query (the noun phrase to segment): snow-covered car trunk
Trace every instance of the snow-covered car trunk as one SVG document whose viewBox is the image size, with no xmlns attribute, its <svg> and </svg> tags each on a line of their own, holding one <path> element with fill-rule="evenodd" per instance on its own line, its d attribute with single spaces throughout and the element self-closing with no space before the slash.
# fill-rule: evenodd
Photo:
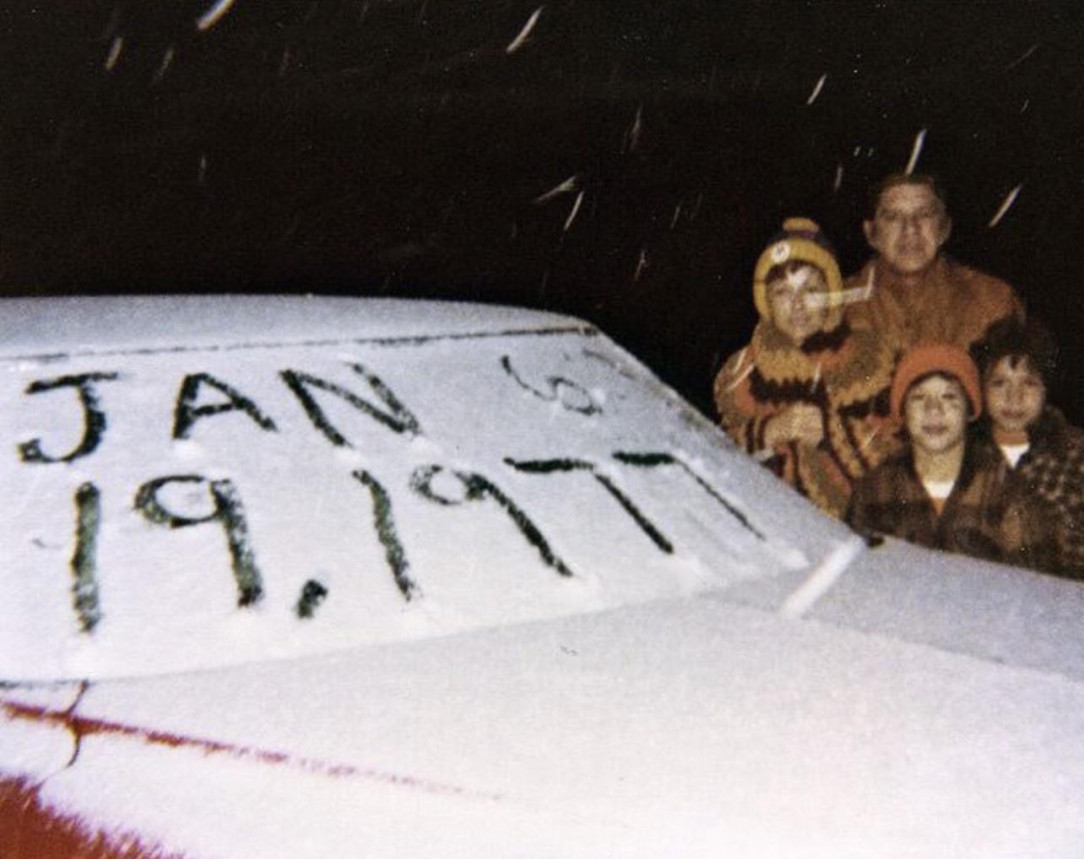
<svg viewBox="0 0 1084 859">
<path fill-rule="evenodd" d="M 4 856 L 40 855 L 48 827 L 103 850 L 189 856 L 603 856 L 1075 856 L 1084 842 L 1084 649 L 1078 621 L 1084 606 L 1078 585 L 893 544 L 874 551 L 759 468 L 634 359 L 578 319 L 506 308 L 378 300 L 206 297 L 8 301 L 2 306 L 0 491 L 7 512 L 0 527 L 0 779 L 0 845 Z"/>
</svg>

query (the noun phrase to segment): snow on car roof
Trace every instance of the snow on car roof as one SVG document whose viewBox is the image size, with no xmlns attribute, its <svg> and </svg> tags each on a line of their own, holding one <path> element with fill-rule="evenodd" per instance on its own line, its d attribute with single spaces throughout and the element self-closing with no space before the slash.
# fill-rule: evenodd
<svg viewBox="0 0 1084 859">
<path fill-rule="evenodd" d="M 6 510 L 0 539 L 7 561 L 0 577 L 0 679 L 96 678 L 194 669 L 560 616 L 714 589 L 803 567 L 848 535 L 740 454 L 646 369 L 589 325 L 569 317 L 503 308 L 408 301 L 222 297 L 18 300 L 3 304 L 0 495 Z"/>
<path fill-rule="evenodd" d="M 51 350 L 74 352 L 86 350 L 212 346 L 240 348 L 253 343 L 310 342 L 326 338 L 365 339 L 476 335 L 505 331 L 591 327 L 584 322 L 561 315 L 528 309 L 458 302 L 434 302 L 370 298 L 363 299 L 278 295 L 256 296 L 236 295 L 167 295 L 159 296 L 114 296 L 4 299 L 0 323 L 0 355 L 46 354 Z"/>
</svg>

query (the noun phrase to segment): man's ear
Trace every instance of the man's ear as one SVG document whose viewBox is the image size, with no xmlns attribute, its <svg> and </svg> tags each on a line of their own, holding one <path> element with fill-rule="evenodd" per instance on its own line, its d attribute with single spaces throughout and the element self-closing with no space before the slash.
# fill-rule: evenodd
<svg viewBox="0 0 1084 859">
<path fill-rule="evenodd" d="M 940 250 L 950 237 L 953 225 L 951 217 L 950 218 L 947 214 L 942 217 L 941 233 L 939 237 L 938 248 Z"/>
<path fill-rule="evenodd" d="M 878 250 L 878 249 L 875 243 L 876 227 L 873 220 L 863 220 L 862 227 L 867 243 L 873 250 Z"/>
</svg>

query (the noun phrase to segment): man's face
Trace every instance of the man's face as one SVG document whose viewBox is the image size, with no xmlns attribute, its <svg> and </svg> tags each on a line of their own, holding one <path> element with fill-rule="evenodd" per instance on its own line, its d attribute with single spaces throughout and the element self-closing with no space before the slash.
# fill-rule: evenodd
<svg viewBox="0 0 1084 859">
<path fill-rule="evenodd" d="M 933 455 L 947 452 L 963 444 L 968 414 L 968 401 L 962 386 L 956 379 L 935 375 L 911 386 L 905 397 L 903 406 L 905 423 L 912 442 L 916 448 Z"/>
<path fill-rule="evenodd" d="M 1014 362 L 1008 355 L 999 360 L 988 373 L 984 387 L 984 395 L 988 411 L 995 427 L 1005 432 L 1023 432 L 1038 419 L 1045 403 L 1045 385 L 1041 376 L 1033 370 L 1026 359 L 1020 359 Z"/>
<path fill-rule="evenodd" d="M 899 184 L 891 187 L 882 193 L 874 218 L 863 222 L 863 227 L 868 243 L 888 266 L 899 274 L 913 275 L 922 273 L 933 263 L 950 233 L 951 223 L 935 193 L 926 185 Z"/>
<path fill-rule="evenodd" d="M 819 269 L 809 266 L 805 266 L 774 279 L 765 286 L 773 322 L 776 327 L 797 345 L 822 328 L 828 314 L 827 297 L 827 285 Z"/>
</svg>

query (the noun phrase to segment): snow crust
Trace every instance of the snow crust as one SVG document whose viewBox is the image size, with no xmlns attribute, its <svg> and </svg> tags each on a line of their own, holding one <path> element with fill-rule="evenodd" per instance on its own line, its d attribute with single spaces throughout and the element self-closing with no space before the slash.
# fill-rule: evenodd
<svg viewBox="0 0 1084 859">
<path fill-rule="evenodd" d="M 1084 679 L 1080 589 L 1069 583 L 892 543 L 871 551 L 742 454 L 626 353 L 580 321 L 503 309 L 425 304 L 225 299 L 13 303 L 25 330 L 0 356 L 0 548 L 0 779 L 28 779 L 47 808 L 97 834 L 189 857 L 706 857 L 1071 859 L 1084 843 Z M 51 335 L 31 336 L 55 314 Z"/>
<path fill-rule="evenodd" d="M 94 685 L 80 700 L 80 717 L 112 724 L 149 725 L 171 737 L 214 738 L 219 750 L 149 742 L 139 736 L 100 731 L 83 738 L 77 765 L 51 775 L 45 797 L 57 808 L 77 810 L 108 831 L 126 826 L 188 856 L 427 856 L 828 857 L 1075 857 L 1083 840 L 1084 687 L 1066 680 L 806 621 L 801 623 L 712 600 L 676 599 L 441 639 L 370 647 L 334 656 Z"/>
<path fill-rule="evenodd" d="M 105 677 L 195 669 L 501 625 L 702 591 L 803 566 L 844 533 L 736 453 L 645 369 L 602 336 L 575 320 L 505 309 L 317 300 L 264 304 L 146 299 L 133 305 L 125 329 L 119 304 L 105 303 L 99 344 L 88 341 L 97 304 L 59 302 L 57 331 L 69 331 L 68 351 L 9 357 L 0 363 L 0 497 L 7 511 L 0 533 L 7 560 L 0 579 L 0 677 L 13 680 Z M 188 337 L 195 320 L 221 334 Z M 111 338 L 120 330 L 132 345 L 120 347 Z M 283 309 L 296 308 L 304 328 Z"/>
</svg>

